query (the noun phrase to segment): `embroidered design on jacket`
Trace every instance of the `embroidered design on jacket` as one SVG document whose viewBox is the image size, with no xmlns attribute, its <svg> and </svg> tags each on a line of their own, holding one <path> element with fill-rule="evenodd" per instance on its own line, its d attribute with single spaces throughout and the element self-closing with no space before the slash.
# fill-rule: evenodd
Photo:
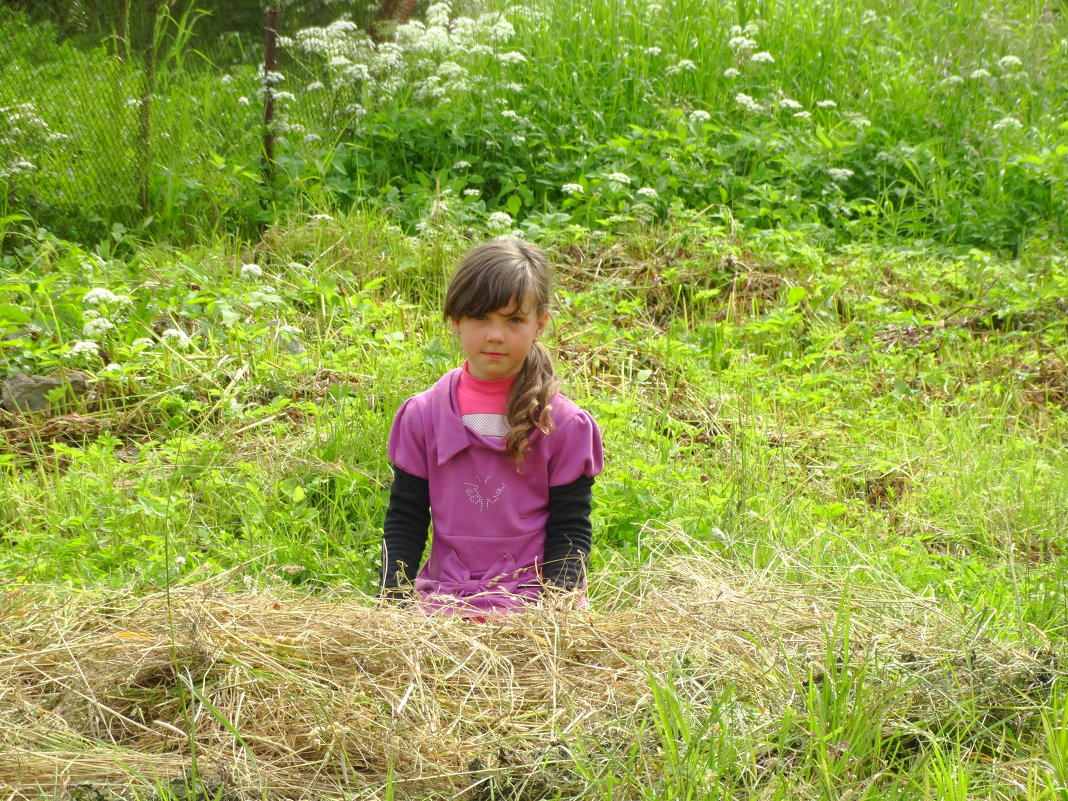
<svg viewBox="0 0 1068 801">
<path fill-rule="evenodd" d="M 484 478 L 476 474 L 475 478 L 476 482 L 465 482 L 467 498 L 473 503 L 479 506 L 481 511 L 485 511 L 489 506 L 496 502 L 505 488 L 503 482 L 489 497 L 482 495 L 482 490 L 487 488 L 487 484 L 493 476 L 488 475 Z"/>
</svg>

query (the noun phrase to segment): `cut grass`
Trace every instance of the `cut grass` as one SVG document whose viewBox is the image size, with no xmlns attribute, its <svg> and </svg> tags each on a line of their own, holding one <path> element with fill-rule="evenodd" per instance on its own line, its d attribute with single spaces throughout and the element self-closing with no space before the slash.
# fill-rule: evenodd
<svg viewBox="0 0 1068 801">
<path fill-rule="evenodd" d="M 707 552 L 697 557 L 672 557 L 661 541 L 652 568 L 616 571 L 617 591 L 594 593 L 594 612 L 577 612 L 562 604 L 482 624 L 371 604 L 364 597 L 301 594 L 266 578 L 256 590 L 234 592 L 235 572 L 145 595 L 38 587 L 7 589 L 2 599 L 6 633 L 0 646 L 0 709 L 6 722 L 0 776 L 17 798 L 36 799 L 76 782 L 144 797 L 182 776 L 224 788 L 229 797 L 341 798 L 374 797 L 389 784 L 396 798 L 452 797 L 474 787 L 522 798 L 617 798 L 606 789 L 652 798 L 703 797 L 723 782 L 736 794 L 752 798 L 775 786 L 829 798 L 846 789 L 916 786 L 915 766 L 929 766 L 945 748 L 956 748 L 959 768 L 988 783 L 1009 770 L 1044 778 L 1047 769 L 1036 759 L 1043 716 L 1062 668 L 1055 654 L 974 630 L 964 620 L 943 614 L 931 599 L 907 594 L 875 575 L 795 583 L 783 570 L 741 571 Z"/>
</svg>

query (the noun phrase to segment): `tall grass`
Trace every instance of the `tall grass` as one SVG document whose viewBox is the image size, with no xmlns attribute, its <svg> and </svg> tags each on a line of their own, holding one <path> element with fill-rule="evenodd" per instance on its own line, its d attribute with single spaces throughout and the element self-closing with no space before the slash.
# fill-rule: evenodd
<svg viewBox="0 0 1068 801">
<path fill-rule="evenodd" d="M 399 29 L 396 46 L 371 46 L 356 29 L 337 27 L 303 35 L 291 20 L 282 82 L 268 88 L 276 96 L 279 180 L 271 187 L 261 186 L 256 43 L 245 44 L 245 66 L 216 67 L 180 49 L 187 33 L 212 23 L 194 14 L 164 18 L 158 47 L 161 66 L 153 109 L 151 208 L 157 232 L 245 230 L 295 206 L 326 211 L 370 203 L 397 215 L 405 225 L 518 225 L 534 234 L 568 224 L 598 230 L 701 212 L 753 232 L 795 227 L 834 242 L 902 237 L 1019 253 L 1027 244 L 1061 240 L 1065 216 L 1064 99 L 1058 83 L 1067 61 L 1055 9 L 1023 0 L 994 7 L 965 3 L 710 3 L 694 0 L 669 5 L 601 0 L 581 7 L 559 3 L 470 10 L 475 22 L 435 5 L 429 27 L 417 22 Z M 110 85 L 119 100 L 141 79 L 135 68 L 85 67 L 76 53 L 50 45 L 45 51 L 57 78 L 36 83 L 32 99 L 9 88 L 4 101 L 34 101 L 44 110 L 57 108 L 57 98 L 80 97 L 85 80 Z M 63 115 L 46 120 L 55 132 L 86 129 L 95 163 L 126 163 L 121 118 L 92 120 L 88 109 L 63 100 Z M 46 171 L 17 175 L 16 188 L 46 180 Z M 8 11 L 4 25 L 20 25 Z"/>
</svg>

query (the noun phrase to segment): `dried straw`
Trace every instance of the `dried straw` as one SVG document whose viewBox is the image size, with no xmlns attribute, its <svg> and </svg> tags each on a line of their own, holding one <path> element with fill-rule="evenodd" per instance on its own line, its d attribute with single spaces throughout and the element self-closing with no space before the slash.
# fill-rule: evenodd
<svg viewBox="0 0 1068 801">
<path fill-rule="evenodd" d="M 81 782 L 110 790 L 180 781 L 196 772 L 235 797 L 316 798 L 380 797 L 389 776 L 399 797 L 458 797 L 491 777 L 527 776 L 527 798 L 580 781 L 566 766 L 574 743 L 598 741 L 601 748 L 625 748 L 648 711 L 651 681 L 674 682 L 685 701 L 701 703 L 700 693 L 731 684 L 773 718 L 796 701 L 803 677 L 826 668 L 848 635 L 850 660 L 877 660 L 887 682 L 903 675 L 895 712 L 885 725 L 907 727 L 968 697 L 1017 697 L 1020 684 L 1041 675 L 1042 661 L 1026 651 L 994 644 L 938 613 L 930 600 L 852 586 L 847 597 L 834 582 L 786 584 L 772 576 L 740 573 L 718 559 L 671 557 L 624 582 L 614 601 L 594 611 L 577 611 L 562 603 L 484 623 L 376 605 L 367 598 L 301 596 L 287 586 L 235 593 L 230 575 L 140 597 L 35 587 L 9 588 L 0 600 L 0 787 L 11 787 L 10 801 L 59 794 Z"/>
</svg>

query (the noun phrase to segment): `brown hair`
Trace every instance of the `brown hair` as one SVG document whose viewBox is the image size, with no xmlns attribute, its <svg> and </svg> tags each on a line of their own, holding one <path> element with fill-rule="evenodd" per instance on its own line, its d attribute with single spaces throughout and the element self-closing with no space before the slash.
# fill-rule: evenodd
<svg viewBox="0 0 1068 801">
<path fill-rule="evenodd" d="M 540 318 L 548 312 L 551 284 L 549 264 L 544 252 L 536 246 L 516 239 L 496 239 L 474 248 L 463 258 L 447 289 L 443 317 L 453 321 L 490 313 L 516 300 L 524 309 L 533 302 L 535 315 Z M 558 390 L 559 384 L 550 354 L 539 342 L 534 342 L 517 376 L 511 391 L 507 411 L 509 430 L 505 438 L 506 450 L 514 458 L 517 470 L 529 447 L 529 439 L 535 429 L 548 433 L 552 429 L 550 400 Z"/>
</svg>

